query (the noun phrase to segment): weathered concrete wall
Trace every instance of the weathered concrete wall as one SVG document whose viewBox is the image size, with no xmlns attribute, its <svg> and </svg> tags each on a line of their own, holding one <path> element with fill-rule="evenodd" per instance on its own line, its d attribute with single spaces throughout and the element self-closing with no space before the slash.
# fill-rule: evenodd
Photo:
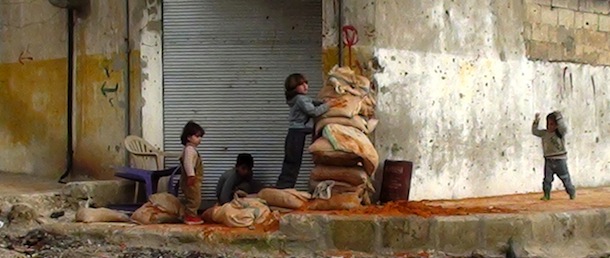
<svg viewBox="0 0 610 258">
<path fill-rule="evenodd" d="M 564 113 L 571 131 L 567 136 L 569 158 L 568 163 L 574 183 L 579 187 L 606 185 L 610 183 L 610 176 L 607 172 L 610 161 L 610 124 L 605 115 L 610 103 L 608 82 L 610 71 L 607 67 L 578 64 L 527 60 L 523 34 L 528 5 L 519 0 L 503 1 L 447 1 L 377 1 L 375 15 L 375 44 L 374 55 L 382 69 L 375 77 L 380 92 L 378 100 L 378 115 L 381 122 L 378 128 L 376 142 L 382 159 L 401 159 L 414 161 L 415 165 L 411 191 L 412 199 L 454 198 L 493 195 L 541 190 L 543 161 L 540 140 L 531 135 L 530 125 L 536 112 L 547 113 L 557 109 Z"/>
<path fill-rule="evenodd" d="M 114 171 L 113 166 L 125 164 L 127 158 L 123 144 L 124 137 L 129 133 L 139 134 L 141 117 L 139 113 L 141 102 L 139 97 L 140 91 L 139 45 L 138 26 L 142 18 L 142 9 L 145 4 L 140 1 L 131 1 L 117 0 L 110 1 L 92 1 L 88 11 L 80 13 L 75 25 L 77 59 L 76 63 L 75 110 L 75 145 L 74 168 L 75 174 L 98 179 L 109 179 L 113 177 Z"/>
<path fill-rule="evenodd" d="M 1 1 L 0 6 L 0 145 L 0 171 L 31 174 L 46 177 L 59 177 L 65 169 L 66 158 L 66 131 L 67 51 L 67 11 L 52 6 L 46 1 Z"/>
<path fill-rule="evenodd" d="M 610 28 L 610 2 L 595 0 L 534 0 L 525 1 L 526 15 L 523 34 L 526 42 L 526 53 L 529 58 L 537 60 L 566 61 L 580 63 L 610 65 L 610 40 L 609 36 Z"/>
<path fill-rule="evenodd" d="M 368 62 L 372 57 L 372 53 L 375 36 L 375 6 L 374 1 L 360 0 L 341 1 L 339 0 L 323 0 L 323 23 L 322 27 L 323 49 L 323 74 L 325 77 L 332 67 L 339 64 L 340 54 L 342 58 L 342 65 L 351 67 L 355 71 L 360 74 L 369 75 L 372 73 L 368 66 Z M 342 28 L 339 28 L 338 19 L 338 15 L 342 15 Z M 343 28 L 352 26 L 355 30 L 344 32 Z M 339 40 L 343 41 L 343 46 L 341 54 L 339 50 Z M 351 47 L 349 42 L 354 42 Z"/>
<path fill-rule="evenodd" d="M 0 54 L 0 82 L 3 92 L 0 96 L 3 111 L 0 116 L 0 145 L 5 146 L 0 152 L 3 160 L 0 164 L 0 170 L 23 173 L 33 173 L 57 177 L 66 169 L 67 119 L 67 44 L 67 10 L 54 7 L 47 1 L 6 1 L 0 4 L 1 37 Z M 113 177 L 114 171 L 111 166 L 122 165 L 127 161 L 122 142 L 127 133 L 141 134 L 141 110 L 142 102 L 140 86 L 140 39 L 139 35 L 145 2 L 139 1 L 113 0 L 109 1 L 90 1 L 90 5 L 75 14 L 75 36 L 74 109 L 74 167 L 73 176 L 104 179 Z"/>
<path fill-rule="evenodd" d="M 162 5 L 160 0 L 146 1 L 146 5 L 143 11 L 143 17 L 140 24 L 141 54 L 140 60 L 142 69 L 141 79 L 143 104 L 142 109 L 142 137 L 148 141 L 156 147 L 163 148 L 163 83 L 162 60 Z"/>
<path fill-rule="evenodd" d="M 379 90 L 377 115 L 381 122 L 374 138 L 382 159 L 410 160 L 415 163 L 411 193 L 411 199 L 456 198 L 536 191 L 541 191 L 543 161 L 539 139 L 531 135 L 531 123 L 536 112 L 547 113 L 557 109 L 565 114 L 571 131 L 568 136 L 569 166 L 575 184 L 580 187 L 610 184 L 610 176 L 606 172 L 610 163 L 610 123 L 604 117 L 610 103 L 606 81 L 610 78 L 610 70 L 602 65 L 610 55 L 606 21 L 608 10 L 604 1 L 585 0 L 575 1 L 526 0 L 496 1 L 391 1 L 344 1 L 343 14 L 344 25 L 352 25 L 359 33 L 359 41 L 352 49 L 352 63 L 345 63 L 367 75 L 366 63 L 372 59 L 378 66 L 373 81 Z M 324 28 L 325 70 L 338 63 L 336 32 L 337 1 L 327 0 L 325 4 Z M 533 27 L 545 29 L 548 33 L 534 32 Z M 347 46 L 343 50 L 344 62 L 349 55 Z M 570 37 L 574 38 L 573 46 L 563 41 Z M 561 186 L 558 179 L 554 187 Z M 541 34 L 548 42 L 542 41 Z"/>
</svg>

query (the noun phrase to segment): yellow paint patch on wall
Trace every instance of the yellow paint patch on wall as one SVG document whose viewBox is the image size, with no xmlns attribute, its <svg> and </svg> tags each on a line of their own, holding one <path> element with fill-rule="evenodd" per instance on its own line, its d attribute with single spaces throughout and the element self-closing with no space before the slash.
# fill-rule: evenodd
<svg viewBox="0 0 610 258">
<path fill-rule="evenodd" d="M 343 66 L 348 66 L 358 74 L 368 76 L 367 71 L 367 62 L 371 59 L 372 55 L 360 48 L 356 47 L 352 48 L 351 59 L 347 46 L 343 51 Z M 339 52 L 337 47 L 328 47 L 323 49 L 322 56 L 323 70 L 323 74 L 327 75 L 328 73 L 334 66 L 339 64 Z"/>
<path fill-rule="evenodd" d="M 141 69 L 140 50 L 134 50 L 131 52 L 130 69 L 130 98 L 129 102 L 130 114 L 130 134 L 138 135 L 142 135 L 142 114 L 141 110 L 144 103 L 142 96 L 141 81 L 141 75 L 142 71 Z"/>
<path fill-rule="evenodd" d="M 128 106 L 125 93 L 126 84 L 125 80 L 129 69 L 125 54 L 111 54 L 109 55 L 92 55 L 86 56 L 82 55 L 77 57 L 76 76 L 75 136 L 74 173 L 98 179 L 111 179 L 114 174 L 113 166 L 119 166 L 125 164 L 125 154 L 123 146 L 123 140 L 126 135 L 126 110 Z"/>
<path fill-rule="evenodd" d="M 0 162 L 0 170 L 9 172 L 33 174 L 49 177 L 57 177 L 62 174 L 65 167 L 66 146 L 67 94 L 67 66 L 66 59 L 55 59 L 42 61 L 29 61 L 22 63 L 0 64 L 0 136 L 0 156 L 4 158 Z"/>
</svg>

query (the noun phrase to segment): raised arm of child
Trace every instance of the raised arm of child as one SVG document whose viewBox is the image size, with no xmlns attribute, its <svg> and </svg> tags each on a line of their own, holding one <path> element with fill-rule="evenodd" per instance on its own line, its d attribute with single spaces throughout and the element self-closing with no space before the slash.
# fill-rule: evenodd
<svg viewBox="0 0 610 258">
<path fill-rule="evenodd" d="M 540 113 L 536 113 L 535 116 L 535 118 L 532 124 L 532 134 L 539 137 L 542 137 L 545 131 L 538 128 L 540 119 Z"/>
<path fill-rule="evenodd" d="M 556 121 L 558 127 L 557 128 L 558 131 L 561 136 L 562 137 L 567 134 L 568 131 L 566 121 L 565 123 L 565 119 L 563 119 L 563 116 L 560 111 L 556 111 L 554 112 Z"/>
</svg>

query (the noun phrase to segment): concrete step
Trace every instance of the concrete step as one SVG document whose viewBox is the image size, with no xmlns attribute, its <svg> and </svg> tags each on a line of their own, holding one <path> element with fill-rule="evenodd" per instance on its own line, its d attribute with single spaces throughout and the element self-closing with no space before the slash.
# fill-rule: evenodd
<svg viewBox="0 0 610 258">
<path fill-rule="evenodd" d="M 51 191 L 39 193 L 15 194 L 16 195 L 6 194 L 0 195 L 0 203 L 2 206 L 2 214 L 6 214 L 10 210 L 13 205 L 18 204 L 25 204 L 31 206 L 41 214 L 51 213 L 55 211 L 68 209 L 69 210 L 73 209 L 73 206 L 68 202 L 67 198 L 63 195 L 61 191 L 57 190 L 58 191 Z"/>
<path fill-rule="evenodd" d="M 610 254 L 610 208 L 574 211 L 522 214 L 493 214 L 458 216 L 441 216 L 426 218 L 415 216 L 344 216 L 317 214 L 287 214 L 281 217 L 279 231 L 265 232 L 260 230 L 232 229 L 216 225 L 153 225 L 143 226 L 115 223 L 61 223 L 44 225 L 44 230 L 58 234 L 75 235 L 104 239 L 112 243 L 143 247 L 155 247 L 176 250 L 192 250 L 230 256 L 291 256 L 302 257 L 327 256 L 333 253 L 357 252 L 359 256 L 391 256 L 402 255 L 435 254 L 446 257 L 461 257 L 476 254 L 485 257 L 505 257 L 509 239 L 513 241 L 513 247 L 519 257 L 600 257 Z"/>
</svg>

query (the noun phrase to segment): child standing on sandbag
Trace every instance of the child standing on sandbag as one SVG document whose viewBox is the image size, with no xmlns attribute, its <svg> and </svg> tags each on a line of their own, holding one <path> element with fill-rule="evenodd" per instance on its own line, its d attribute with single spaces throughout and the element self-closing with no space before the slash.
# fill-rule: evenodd
<svg viewBox="0 0 610 258">
<path fill-rule="evenodd" d="M 194 225 L 203 223 L 203 219 L 199 218 L 197 212 L 201 203 L 201 185 L 203 174 L 203 166 L 201 158 L 196 148 L 201 142 L 201 140 L 205 133 L 204 129 L 200 125 L 190 120 L 184 127 L 181 136 L 181 142 L 184 147 L 180 160 L 181 164 L 181 168 L 180 186 L 184 194 L 186 211 L 183 220 L 185 224 Z"/>
<path fill-rule="evenodd" d="M 313 118 L 323 115 L 334 103 L 325 103 L 321 101 L 312 99 L 306 95 L 308 91 L 308 82 L 302 74 L 295 73 L 287 77 L 284 84 L 286 101 L 290 108 L 289 119 L 289 127 L 285 142 L 285 154 L 281 172 L 275 186 L 280 189 L 291 188 L 295 186 L 301 165 L 306 135 L 311 134 L 313 129 L 307 125 L 308 121 Z"/>
<path fill-rule="evenodd" d="M 541 200 L 550 200 L 550 194 L 555 173 L 563 183 L 566 191 L 571 199 L 575 199 L 575 188 L 572 183 L 567 165 L 567 151 L 565 145 L 565 135 L 567 132 L 567 127 L 562 115 L 559 111 L 555 111 L 555 112 L 548 114 L 546 118 L 546 130 L 542 130 L 538 129 L 540 117 L 540 113 L 536 113 L 534 121 L 532 125 L 532 133 L 542 139 L 543 154 L 545 159 L 544 169 L 543 190 L 544 194 Z"/>
</svg>

